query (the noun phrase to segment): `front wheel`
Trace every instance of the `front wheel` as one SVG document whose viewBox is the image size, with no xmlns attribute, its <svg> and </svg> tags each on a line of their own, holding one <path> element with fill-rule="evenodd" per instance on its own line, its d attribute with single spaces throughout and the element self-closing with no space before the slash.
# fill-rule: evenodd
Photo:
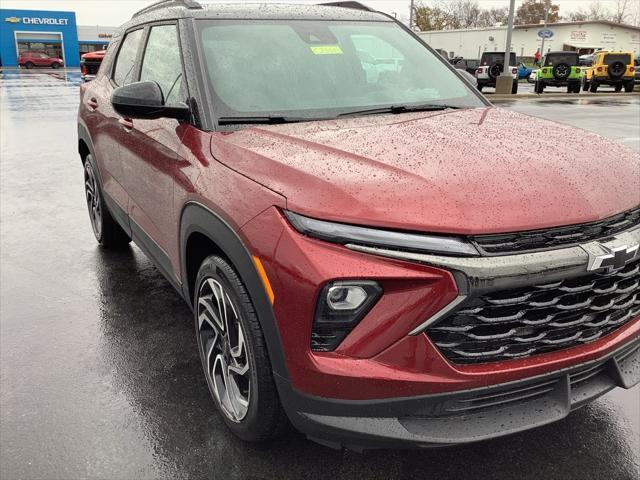
<svg viewBox="0 0 640 480">
<path fill-rule="evenodd" d="M 194 309 L 198 348 L 207 383 L 215 404 L 228 428 L 241 439 L 248 441 L 265 441 L 278 436 L 286 429 L 287 421 L 279 399 L 265 342 L 257 315 L 243 282 L 234 269 L 224 258 L 213 255 L 205 259 L 198 272 L 194 300 Z"/>
<path fill-rule="evenodd" d="M 115 220 L 111 215 L 105 204 L 100 188 L 93 162 L 92 156 L 88 155 L 84 164 L 85 196 L 90 218 L 92 228 L 96 239 L 104 248 L 121 248 L 129 244 L 131 239 Z"/>
<path fill-rule="evenodd" d="M 35 65 L 31 62 L 26 62 L 24 66 L 25 66 L 26 69 L 30 69 L 34 68 Z"/>
</svg>

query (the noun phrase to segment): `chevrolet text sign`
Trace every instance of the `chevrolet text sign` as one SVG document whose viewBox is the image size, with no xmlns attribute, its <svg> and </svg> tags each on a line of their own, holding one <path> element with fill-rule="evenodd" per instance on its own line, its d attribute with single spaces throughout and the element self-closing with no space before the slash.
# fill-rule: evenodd
<svg viewBox="0 0 640 480">
<path fill-rule="evenodd" d="M 27 17 L 23 17 L 22 21 L 23 24 L 44 25 L 68 25 L 68 19 L 60 18 L 49 18 Z"/>
<path fill-rule="evenodd" d="M 23 18 L 15 17 L 7 17 L 4 21 L 11 23 L 19 23 L 37 25 L 68 25 L 68 19 L 60 18 L 50 18 L 28 17 L 21 17 Z"/>
</svg>

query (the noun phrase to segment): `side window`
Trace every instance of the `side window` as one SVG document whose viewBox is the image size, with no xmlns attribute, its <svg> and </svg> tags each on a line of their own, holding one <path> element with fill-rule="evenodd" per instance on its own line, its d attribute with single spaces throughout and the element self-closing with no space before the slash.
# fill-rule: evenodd
<svg viewBox="0 0 640 480">
<path fill-rule="evenodd" d="M 151 28 L 144 55 L 140 80 L 145 81 L 151 80 L 158 83 L 163 93 L 165 103 L 169 105 L 179 102 L 186 102 L 187 96 L 184 80 L 177 30 L 175 25 L 159 25 Z"/>
<path fill-rule="evenodd" d="M 135 72 L 135 62 L 139 45 L 142 39 L 143 31 L 144 30 L 140 29 L 127 34 L 120 49 L 116 62 L 113 78 L 114 81 L 117 85 L 122 86 L 133 82 L 137 79 L 134 78 Z"/>
</svg>

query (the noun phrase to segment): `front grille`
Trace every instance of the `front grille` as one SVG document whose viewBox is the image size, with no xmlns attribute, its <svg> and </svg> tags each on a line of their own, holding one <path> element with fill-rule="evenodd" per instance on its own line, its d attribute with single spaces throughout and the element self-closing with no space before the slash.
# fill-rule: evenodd
<svg viewBox="0 0 640 480">
<path fill-rule="evenodd" d="M 470 241 L 478 248 L 481 253 L 488 255 L 501 255 L 565 247 L 605 238 L 640 225 L 640 207 L 628 211 L 600 221 L 563 227 L 504 234 L 480 235 L 470 237 Z"/>
<path fill-rule="evenodd" d="M 455 363 L 476 363 L 506 360 L 554 351 L 594 341 L 619 328 L 640 314 L 640 258 L 617 270 L 601 273 L 594 273 L 571 279 L 521 288 L 493 292 L 472 299 L 445 318 L 427 329 L 426 333 L 447 359 Z"/>
</svg>

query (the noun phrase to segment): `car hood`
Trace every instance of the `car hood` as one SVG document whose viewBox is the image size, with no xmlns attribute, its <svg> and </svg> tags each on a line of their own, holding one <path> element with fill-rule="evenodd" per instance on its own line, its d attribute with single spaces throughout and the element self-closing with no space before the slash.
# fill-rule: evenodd
<svg viewBox="0 0 640 480">
<path fill-rule="evenodd" d="M 494 107 L 372 116 L 336 120 L 255 127 L 212 135 L 211 150 L 214 157 L 231 168 L 286 197 L 287 208 L 307 216 L 350 223 L 410 230 L 467 234 L 518 231 L 587 222 L 601 219 L 640 205 L 640 153 L 589 132 Z"/>
</svg>

